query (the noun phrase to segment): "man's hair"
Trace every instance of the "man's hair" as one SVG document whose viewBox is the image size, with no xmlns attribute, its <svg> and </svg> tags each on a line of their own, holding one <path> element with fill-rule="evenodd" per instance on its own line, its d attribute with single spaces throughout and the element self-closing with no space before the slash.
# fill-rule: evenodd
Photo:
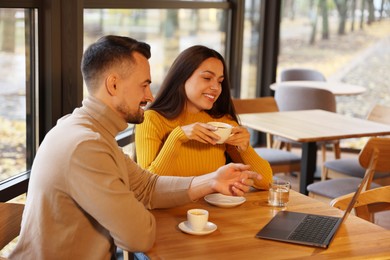
<svg viewBox="0 0 390 260">
<path fill-rule="evenodd" d="M 137 52 L 141 54 L 146 58 L 149 59 L 151 55 L 150 50 L 150 46 L 144 42 L 140 42 L 134 39 L 127 37 L 111 35 L 107 35 L 102 37 L 97 41 L 89 46 L 84 53 L 81 63 L 81 69 L 84 80 L 90 93 L 95 92 L 98 86 L 98 82 L 101 76 L 104 76 L 104 72 L 108 69 L 118 64 L 125 62 L 134 63 L 135 60 L 132 53 Z"/>
</svg>

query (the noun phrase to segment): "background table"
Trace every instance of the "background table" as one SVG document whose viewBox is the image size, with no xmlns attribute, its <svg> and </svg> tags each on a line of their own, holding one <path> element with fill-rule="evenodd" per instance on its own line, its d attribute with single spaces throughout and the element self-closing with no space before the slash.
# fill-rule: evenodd
<svg viewBox="0 0 390 260">
<path fill-rule="evenodd" d="M 327 141 L 368 136 L 390 135 L 390 126 L 362 119 L 350 117 L 343 115 L 322 110 L 303 110 L 299 111 L 289 111 L 265 113 L 239 114 L 239 117 L 242 125 L 246 126 L 255 130 L 287 138 L 302 143 L 302 155 L 300 179 L 300 186 L 299 188 L 301 193 L 307 194 L 307 185 L 313 182 L 316 167 L 317 147 L 316 142 L 323 141 Z"/>
<path fill-rule="evenodd" d="M 277 82 L 270 85 L 270 88 L 275 91 L 279 86 L 288 86 L 309 87 L 325 89 L 326 89 L 332 92 L 333 94 L 337 96 L 344 95 L 355 95 L 364 93 L 366 90 L 364 87 L 348 84 L 340 82 L 326 81 L 283 81 L 281 82 Z"/>
<path fill-rule="evenodd" d="M 220 208 L 210 205 L 201 198 L 198 202 L 175 208 L 160 210 L 151 210 L 157 221 L 157 230 L 155 246 L 145 254 L 152 259 L 237 259 L 283 259 L 292 258 L 299 259 L 312 257 L 316 259 L 337 259 L 342 258 L 365 259 L 385 258 L 390 256 L 390 231 L 351 215 L 342 226 L 328 249 L 323 249 L 255 238 L 256 233 L 271 220 L 271 219 L 280 209 L 268 206 L 267 201 L 268 191 L 258 191 L 245 194 L 247 201 L 243 204 L 235 208 Z M 210 215 L 209 220 L 217 225 L 218 229 L 213 233 L 202 236 L 196 236 L 183 233 L 178 227 L 179 223 L 186 220 L 186 211 L 191 208 L 203 208 L 208 210 Z M 342 216 L 342 211 L 294 191 L 291 191 L 287 210 L 336 216 Z"/>
</svg>

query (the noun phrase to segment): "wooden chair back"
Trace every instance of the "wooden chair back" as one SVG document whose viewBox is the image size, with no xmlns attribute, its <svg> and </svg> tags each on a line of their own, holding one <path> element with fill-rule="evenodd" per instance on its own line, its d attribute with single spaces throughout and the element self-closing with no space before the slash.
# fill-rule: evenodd
<svg viewBox="0 0 390 260">
<path fill-rule="evenodd" d="M 390 172 L 390 138 L 378 137 L 371 137 L 368 141 L 362 150 L 359 155 L 359 162 L 361 166 L 367 169 L 365 175 L 369 175 L 366 187 L 363 188 L 363 191 L 369 190 L 371 185 L 372 179 L 376 171 L 385 172 Z M 363 218 L 368 220 L 373 221 L 373 213 L 368 206 L 369 203 L 363 204 L 356 203 L 355 208 L 356 215 Z M 348 203 L 348 196 L 350 196 L 349 200 L 353 197 L 349 194 L 335 199 L 330 204 L 341 209 L 346 209 L 344 208 Z M 382 203 L 387 201 L 378 201 L 378 203 Z M 358 201 L 360 201 L 360 197 L 359 195 Z M 363 203 L 363 199 L 360 203 Z M 370 195 L 364 195 L 367 196 L 372 196 Z"/>
<path fill-rule="evenodd" d="M 260 98 L 238 99 L 234 99 L 232 100 L 237 114 L 252 113 L 278 112 L 279 110 L 276 101 L 273 97 L 258 97 Z M 267 146 L 268 148 L 272 147 L 272 135 L 268 134 L 266 135 L 267 141 Z"/>
<path fill-rule="evenodd" d="M 371 110 L 366 118 L 371 121 L 390 125 L 390 107 L 385 106 L 378 104 L 376 104 Z M 342 172 L 338 172 L 337 170 L 330 169 L 325 167 L 324 172 L 323 170 L 322 180 L 338 178 L 341 178 L 350 177 Z M 379 178 L 374 181 L 377 183 L 383 185 L 388 185 L 390 177 L 382 177 L 384 178 Z"/>
<path fill-rule="evenodd" d="M 361 166 L 367 169 L 366 174 L 371 174 L 368 183 L 368 187 L 369 189 L 374 174 L 377 172 L 390 172 L 390 138 L 380 137 L 371 137 L 368 141 L 364 147 L 361 151 L 359 155 L 359 162 Z M 371 162 L 376 158 L 373 157 L 377 157 L 376 162 Z"/>
<path fill-rule="evenodd" d="M 368 120 L 376 122 L 385 124 L 390 125 L 390 107 L 384 106 L 385 105 L 376 104 L 369 113 L 367 118 Z"/>
<path fill-rule="evenodd" d="M 233 99 L 233 103 L 237 114 L 251 113 L 270 112 L 275 112 L 279 111 L 276 101 L 273 97 L 258 97 L 260 98 L 240 99 Z"/>
<path fill-rule="evenodd" d="M 21 226 L 22 216 L 24 208 L 24 204 L 10 203 L 0 203 L 0 250 L 10 243 L 14 239 L 19 235 Z"/>
<path fill-rule="evenodd" d="M 367 190 L 361 193 L 354 207 L 357 216 L 364 219 L 369 221 L 374 222 L 373 214 L 379 212 L 390 210 L 390 186 L 383 186 L 385 187 L 374 188 L 376 189 Z M 332 200 L 331 205 L 334 207 L 344 210 L 346 209 L 353 195 L 354 194 L 348 194 L 343 196 L 342 196 Z"/>
</svg>

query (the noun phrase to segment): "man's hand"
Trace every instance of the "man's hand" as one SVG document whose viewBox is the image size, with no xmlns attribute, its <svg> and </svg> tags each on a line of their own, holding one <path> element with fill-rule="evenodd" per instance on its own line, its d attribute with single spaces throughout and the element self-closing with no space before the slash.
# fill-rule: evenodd
<svg viewBox="0 0 390 260">
<path fill-rule="evenodd" d="M 261 176 L 257 172 L 248 171 L 250 167 L 249 165 L 239 164 L 230 163 L 230 164 L 220 167 L 216 172 L 216 176 L 214 179 L 214 184 L 213 189 L 217 192 L 219 192 L 226 195 L 230 195 L 241 196 L 245 193 L 249 191 L 250 188 L 254 183 L 253 179 L 261 179 Z"/>
<path fill-rule="evenodd" d="M 248 171 L 250 167 L 249 165 L 239 164 L 230 163 L 221 167 L 215 172 L 195 177 L 190 187 L 189 191 L 189 195 L 192 200 L 198 199 L 210 193 L 219 192 L 225 195 L 241 196 L 245 193 L 249 191 L 254 179 L 260 180 L 261 176 L 256 172 Z"/>
</svg>

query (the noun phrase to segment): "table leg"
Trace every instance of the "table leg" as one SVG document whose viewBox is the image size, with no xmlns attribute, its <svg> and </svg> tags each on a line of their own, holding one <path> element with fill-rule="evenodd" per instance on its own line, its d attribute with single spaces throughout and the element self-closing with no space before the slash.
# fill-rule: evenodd
<svg viewBox="0 0 390 260">
<path fill-rule="evenodd" d="M 316 168 L 317 146 L 316 142 L 309 142 L 307 143 L 302 143 L 302 147 L 301 168 L 300 182 L 299 189 L 300 193 L 307 195 L 308 193 L 307 189 L 307 185 L 313 183 Z"/>
</svg>

